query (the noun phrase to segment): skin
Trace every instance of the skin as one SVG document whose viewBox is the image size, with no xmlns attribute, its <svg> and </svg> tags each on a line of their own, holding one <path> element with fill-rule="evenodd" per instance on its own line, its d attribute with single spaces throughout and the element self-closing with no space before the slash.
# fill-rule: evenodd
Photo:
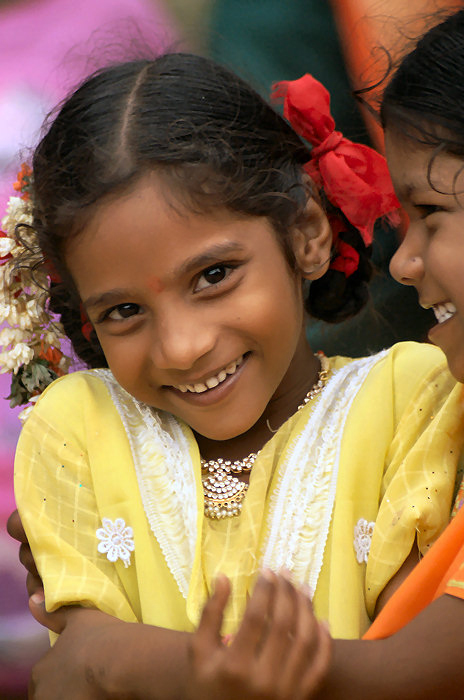
<svg viewBox="0 0 464 700">
<path fill-rule="evenodd" d="M 388 163 L 397 195 L 409 218 L 409 225 L 401 244 L 391 261 L 390 272 L 400 283 L 416 287 L 419 303 L 426 308 L 447 303 L 452 303 L 457 312 L 446 321 L 435 325 L 429 330 L 429 340 L 440 347 L 446 355 L 451 372 L 459 381 L 464 382 L 464 282 L 462 262 L 464 254 L 464 192 L 463 160 L 453 155 L 441 153 L 434 158 L 430 183 L 427 177 L 428 168 L 433 151 L 402 137 L 394 130 L 387 129 L 385 142 Z"/>
<path fill-rule="evenodd" d="M 217 454 L 230 458 L 242 457 L 261 448 L 269 438 L 266 420 L 277 427 L 292 414 L 315 381 L 319 364 L 305 338 L 301 274 L 291 270 L 271 225 L 265 217 L 241 217 L 225 210 L 206 215 L 180 213 L 166 203 L 161 184 L 154 175 L 147 175 L 123 197 L 103 202 L 83 232 L 69 244 L 64 257 L 115 378 L 129 393 L 145 403 L 178 416 L 195 431 L 203 458 L 214 458 Z M 321 211 L 317 223 L 312 218 L 305 231 L 294 231 L 293 242 L 299 268 L 314 268 L 314 256 L 327 260 L 330 253 L 330 239 Z M 240 367 L 221 384 L 202 393 L 182 392 L 178 387 L 203 383 L 240 359 Z M 324 274 L 327 264 L 314 275 Z"/>
</svg>

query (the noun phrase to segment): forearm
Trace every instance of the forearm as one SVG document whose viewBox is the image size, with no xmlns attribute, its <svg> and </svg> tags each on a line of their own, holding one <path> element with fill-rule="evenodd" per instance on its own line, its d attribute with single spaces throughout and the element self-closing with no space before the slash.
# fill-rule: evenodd
<svg viewBox="0 0 464 700">
<path fill-rule="evenodd" d="M 138 700 L 177 700 L 185 697 L 187 666 L 187 648 L 189 634 L 142 624 L 120 623 L 114 628 L 102 629 L 102 637 L 96 644 L 99 658 L 95 657 L 90 670 L 100 676 L 103 689 L 108 697 Z"/>
<path fill-rule="evenodd" d="M 177 700 L 185 697 L 187 666 L 187 653 L 189 634 L 137 623 L 127 623 L 96 610 L 80 608 L 67 608 L 66 613 L 66 624 L 52 649 L 35 667 L 33 673 L 33 682 L 43 695 L 38 692 L 36 697 L 61 698 L 66 687 L 68 693 L 65 697 L 120 700 Z M 69 694 L 69 688 L 73 689 L 73 695 Z"/>
<path fill-rule="evenodd" d="M 464 666 L 462 662 L 462 650 L 464 643 L 464 601 L 450 596 L 443 596 L 431 605 L 401 631 L 387 639 L 374 641 L 355 641 L 335 640 L 332 663 L 322 690 L 314 697 L 318 700 L 343 700 L 355 698 L 359 700 L 431 700 L 457 700 L 463 697 L 464 679 Z"/>
</svg>

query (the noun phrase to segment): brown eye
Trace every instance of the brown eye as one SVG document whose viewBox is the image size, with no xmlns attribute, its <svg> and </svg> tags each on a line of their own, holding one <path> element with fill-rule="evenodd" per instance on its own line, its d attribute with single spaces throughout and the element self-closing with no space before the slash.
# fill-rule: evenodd
<svg viewBox="0 0 464 700">
<path fill-rule="evenodd" d="M 195 287 L 195 292 L 203 291 L 212 288 L 227 279 L 234 266 L 223 264 L 217 264 L 204 270 L 199 277 Z"/>
<path fill-rule="evenodd" d="M 140 308 L 139 304 L 127 303 L 125 304 L 120 304 L 114 307 L 106 314 L 106 318 L 118 321 L 129 318 L 135 315 L 139 312 Z"/>
<path fill-rule="evenodd" d="M 206 282 L 210 284 L 216 284 L 220 282 L 225 278 L 226 274 L 226 269 L 224 265 L 220 265 L 210 268 L 203 273 L 203 276 Z"/>
</svg>

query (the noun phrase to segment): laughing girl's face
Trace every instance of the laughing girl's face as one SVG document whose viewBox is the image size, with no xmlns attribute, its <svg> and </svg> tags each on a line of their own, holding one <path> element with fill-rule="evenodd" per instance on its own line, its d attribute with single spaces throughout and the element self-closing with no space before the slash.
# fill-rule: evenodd
<svg viewBox="0 0 464 700">
<path fill-rule="evenodd" d="M 67 261 L 87 313 L 95 328 L 109 366 L 119 383 L 139 400 L 179 416 L 198 433 L 214 440 L 227 440 L 251 429 L 271 400 L 288 403 L 288 415 L 295 410 L 295 387 L 305 393 L 313 357 L 304 337 L 301 277 L 291 270 L 271 225 L 265 217 L 245 217 L 223 210 L 208 215 L 180 213 L 168 205 L 154 178 L 147 177 L 125 195 L 101 205 L 82 233 L 70 242 Z"/>
<path fill-rule="evenodd" d="M 403 284 L 414 286 L 417 290 L 421 306 L 433 309 L 437 322 L 429 331 L 429 339 L 443 350 L 447 357 L 450 369 L 459 382 L 464 380 L 464 160 L 454 155 L 440 153 L 414 142 L 387 128 L 385 138 L 387 160 L 396 193 L 409 219 L 409 225 L 402 243 L 391 261 L 390 270 L 394 278 Z"/>
</svg>

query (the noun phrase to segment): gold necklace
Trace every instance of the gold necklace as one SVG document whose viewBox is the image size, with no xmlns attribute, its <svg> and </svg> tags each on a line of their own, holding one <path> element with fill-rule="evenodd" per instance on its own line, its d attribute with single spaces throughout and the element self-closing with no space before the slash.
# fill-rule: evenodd
<svg viewBox="0 0 464 700">
<path fill-rule="evenodd" d="M 241 513 L 242 503 L 249 485 L 233 475 L 250 472 L 259 452 L 255 452 L 242 459 L 233 461 L 221 458 L 206 461 L 201 457 L 202 478 L 204 498 L 204 513 L 206 517 L 213 519 L 220 519 L 237 516 Z M 316 382 L 307 393 L 302 403 L 297 407 L 297 411 L 301 410 L 304 406 L 321 392 L 327 381 L 329 369 L 329 364 L 326 356 L 318 354 L 321 365 Z"/>
</svg>

